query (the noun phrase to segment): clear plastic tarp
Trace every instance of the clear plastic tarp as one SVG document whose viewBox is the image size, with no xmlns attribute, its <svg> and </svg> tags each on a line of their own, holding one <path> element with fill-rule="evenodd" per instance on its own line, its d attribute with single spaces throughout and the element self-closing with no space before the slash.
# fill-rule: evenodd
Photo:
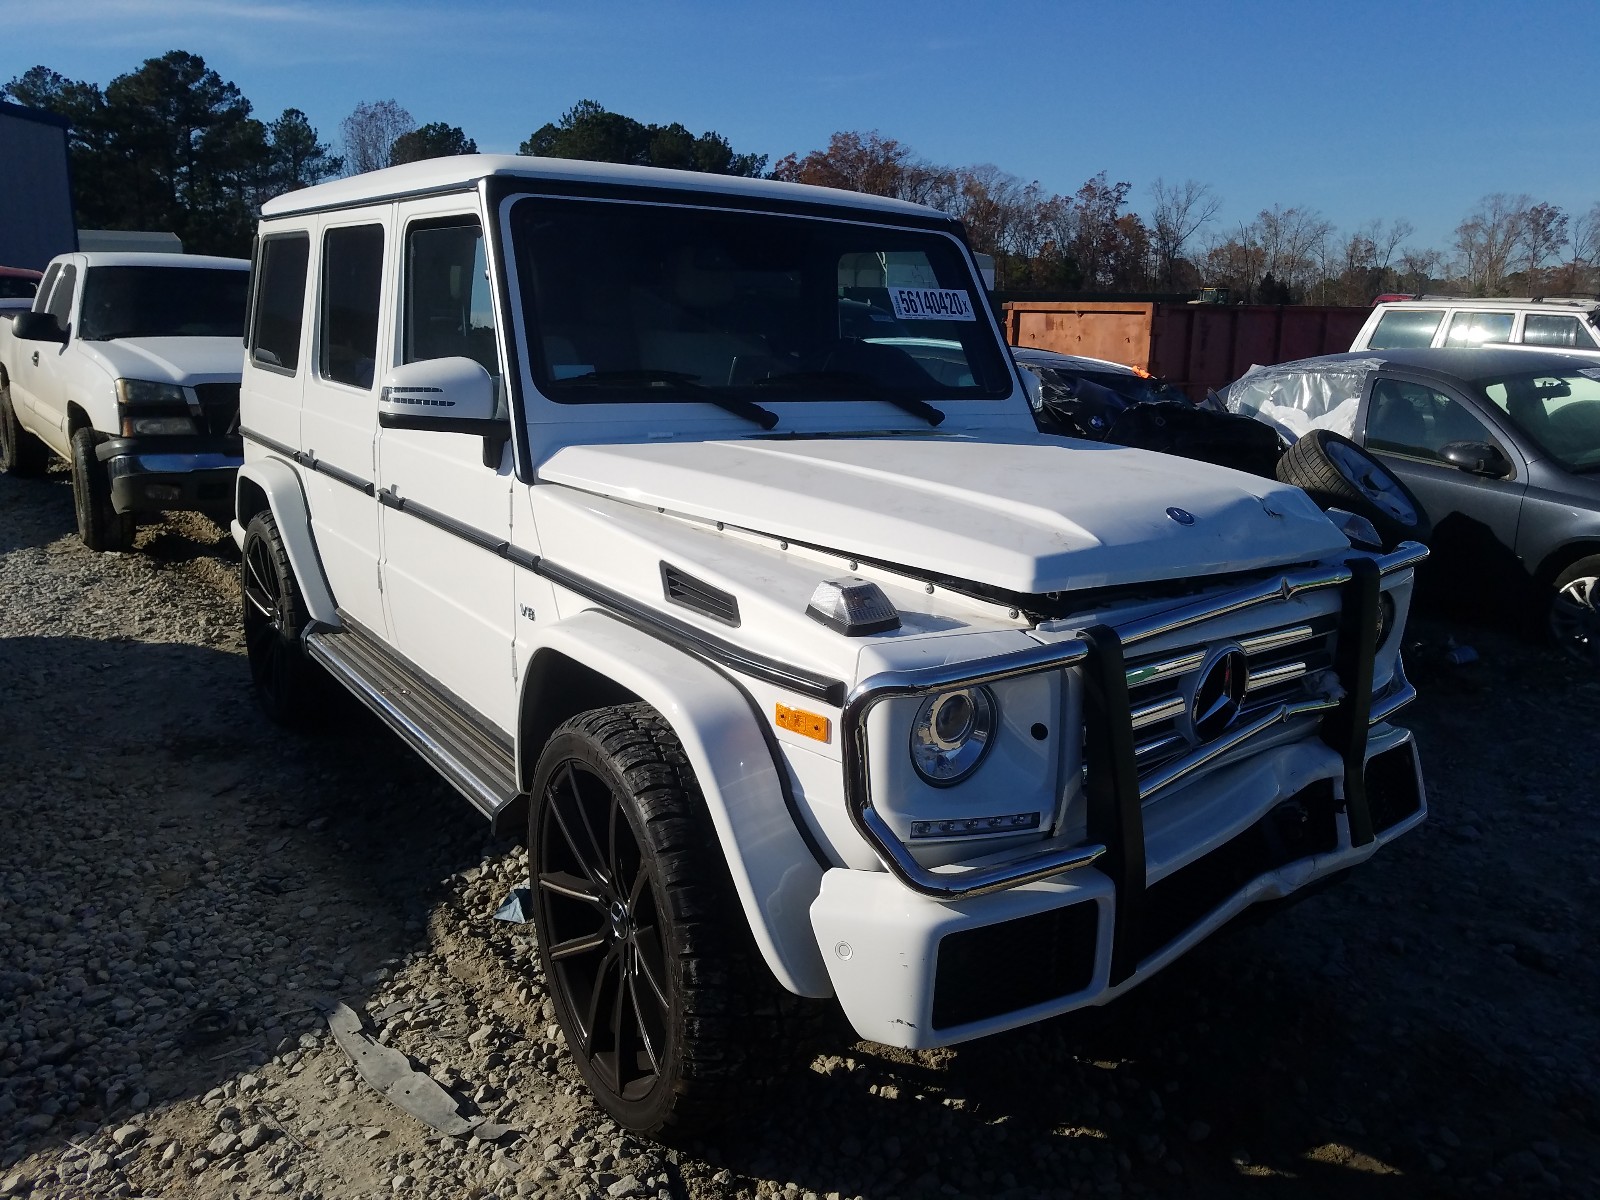
<svg viewBox="0 0 1600 1200">
<path fill-rule="evenodd" d="M 1295 363 L 1272 366 L 1255 365 L 1226 389 L 1225 404 L 1230 412 L 1254 417 L 1274 428 L 1292 442 L 1313 429 L 1327 429 L 1349 438 L 1353 434 L 1356 416 L 1366 377 L 1382 366 L 1382 360 L 1374 358 L 1349 361 L 1312 370 Z"/>
</svg>

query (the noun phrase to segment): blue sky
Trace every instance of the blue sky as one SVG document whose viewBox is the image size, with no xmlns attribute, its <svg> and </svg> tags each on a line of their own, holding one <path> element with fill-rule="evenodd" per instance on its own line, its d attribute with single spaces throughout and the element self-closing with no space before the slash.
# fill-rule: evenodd
<svg viewBox="0 0 1600 1200">
<path fill-rule="evenodd" d="M 779 5 L 725 0 L 593 0 L 585 4 L 468 0 L 447 4 L 377 0 L 82 0 L 50 4 L 6 4 L 0 82 L 38 63 L 101 84 L 172 48 L 194 52 L 243 91 L 264 120 L 296 106 L 336 145 L 341 121 L 359 101 L 395 98 L 419 121 L 458 124 L 486 151 L 511 152 L 535 128 L 585 97 L 646 122 L 677 122 L 727 135 L 736 150 L 780 155 L 822 147 L 834 130 L 877 130 L 941 164 L 987 163 L 1067 193 L 1100 170 L 1132 184 L 1134 208 L 1146 209 L 1153 179 L 1207 181 L 1223 200 L 1217 231 L 1274 204 L 1313 207 L 1346 232 L 1373 218 L 1406 218 L 1418 229 L 1410 244 L 1447 249 L 1452 229 L 1486 193 L 1526 193 L 1578 215 L 1600 199 L 1600 111 L 1583 73 L 1600 45 L 1600 4 L 1582 0 L 1536 9 L 1502 3 L 1143 2 L 1138 0 L 983 3 L 928 0 Z"/>
</svg>

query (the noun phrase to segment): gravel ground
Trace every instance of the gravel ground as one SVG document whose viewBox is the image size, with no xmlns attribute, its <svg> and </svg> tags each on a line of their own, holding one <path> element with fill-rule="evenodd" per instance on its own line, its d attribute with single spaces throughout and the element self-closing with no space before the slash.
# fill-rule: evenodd
<svg viewBox="0 0 1600 1200">
<path fill-rule="evenodd" d="M 520 848 L 492 843 L 469 807 L 353 705 L 337 734 L 298 738 L 266 725 L 253 708 L 238 635 L 234 554 L 218 528 L 191 516 L 143 529 L 135 553 L 92 556 L 73 537 L 70 489 L 62 473 L 0 485 L 0 1196 L 599 1197 L 1244 1196 L 1600 1195 L 1600 982 L 1591 914 L 1600 906 L 1595 790 L 1600 684 L 1555 653 L 1488 630 L 1469 632 L 1483 660 L 1461 669 L 1441 661 L 1442 625 L 1422 624 L 1412 672 L 1425 694 L 1413 711 L 1431 787 L 1433 820 L 1341 886 L 1220 936 L 1115 1006 L 948 1051 L 912 1054 L 854 1041 L 842 1024 L 818 1057 L 738 1126 L 673 1149 L 625 1137 L 590 1105 L 562 1051 L 535 965 L 531 931 L 490 917 L 526 869 Z M 321 1009 L 338 998 L 483 1113 L 520 1131 L 496 1145 L 436 1136 L 369 1090 L 328 1035 Z"/>
</svg>

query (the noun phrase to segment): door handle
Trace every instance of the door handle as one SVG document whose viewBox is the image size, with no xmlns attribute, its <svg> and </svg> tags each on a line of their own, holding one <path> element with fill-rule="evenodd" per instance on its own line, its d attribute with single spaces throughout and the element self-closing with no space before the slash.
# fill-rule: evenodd
<svg viewBox="0 0 1600 1200">
<path fill-rule="evenodd" d="M 39 352 L 36 350 L 32 352 L 31 361 L 33 366 L 37 366 L 39 362 Z"/>
</svg>

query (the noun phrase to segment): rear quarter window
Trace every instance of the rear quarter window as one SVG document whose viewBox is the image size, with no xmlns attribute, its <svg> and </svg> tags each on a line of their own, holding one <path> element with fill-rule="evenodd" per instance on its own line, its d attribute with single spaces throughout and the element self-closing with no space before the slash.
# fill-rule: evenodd
<svg viewBox="0 0 1600 1200">
<path fill-rule="evenodd" d="M 290 374 L 298 370 L 309 255 L 309 236 L 303 233 L 266 237 L 261 243 L 260 272 L 250 334 L 250 359 L 256 365 Z"/>
<path fill-rule="evenodd" d="M 1443 310 L 1396 309 L 1383 313 L 1365 348 L 1374 349 L 1394 349 L 1430 346 L 1444 314 Z"/>
</svg>

